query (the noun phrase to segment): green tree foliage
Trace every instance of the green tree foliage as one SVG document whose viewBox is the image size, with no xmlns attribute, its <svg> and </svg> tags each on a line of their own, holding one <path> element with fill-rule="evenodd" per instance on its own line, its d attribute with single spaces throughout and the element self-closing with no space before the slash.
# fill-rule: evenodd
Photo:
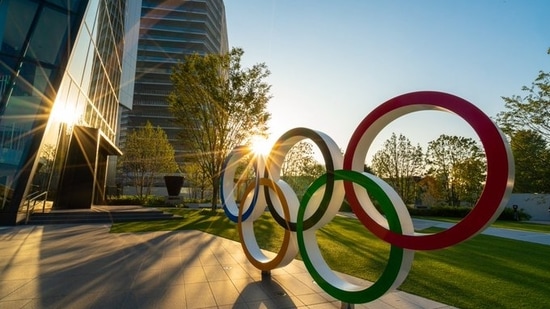
<svg viewBox="0 0 550 309">
<path fill-rule="evenodd" d="M 486 176 L 486 163 L 483 157 L 479 157 L 476 150 L 472 155 L 473 156 L 455 163 L 452 168 L 452 173 L 454 181 L 454 188 L 461 203 L 466 203 L 470 206 L 474 206 L 481 194 L 483 188 L 482 184 L 485 180 Z"/>
<path fill-rule="evenodd" d="M 437 205 L 444 204 L 445 199 L 444 192 L 438 188 L 440 187 L 436 180 L 433 176 L 429 175 L 425 175 L 417 184 L 419 186 L 420 196 L 423 205 L 429 206 L 433 206 Z"/>
<path fill-rule="evenodd" d="M 429 142 L 426 154 L 426 162 L 429 166 L 428 175 L 432 176 L 438 188 L 445 198 L 446 205 L 460 206 L 461 202 L 475 202 L 478 198 L 481 191 L 482 182 L 485 180 L 486 170 L 486 161 L 485 156 L 478 144 L 473 139 L 469 138 L 455 136 L 441 135 L 438 139 Z"/>
<path fill-rule="evenodd" d="M 301 198 L 310 184 L 317 178 L 326 172 L 326 168 L 315 160 L 314 156 L 313 145 L 307 141 L 302 141 L 297 143 L 289 150 L 281 167 L 281 178 L 293 188 L 299 198 Z"/>
<path fill-rule="evenodd" d="M 548 156 L 540 155 L 540 137 L 548 144 L 550 143 L 550 72 L 539 71 L 539 73 L 531 85 L 522 87 L 523 95 L 514 95 L 510 97 L 502 97 L 505 103 L 506 110 L 497 114 L 497 122 L 506 134 L 512 138 L 512 144 L 515 137 L 516 148 L 513 152 L 516 166 L 516 173 L 514 191 L 527 193 L 532 192 L 550 192 L 549 176 L 548 171 L 541 167 L 548 166 Z M 536 139 L 531 142 L 525 140 L 526 134 L 531 134 Z M 519 151 L 524 147 L 530 151 Z M 550 47 L 546 53 L 550 54 Z"/>
<path fill-rule="evenodd" d="M 160 127 L 154 128 L 150 122 L 147 122 L 144 128 L 133 130 L 127 137 L 124 147 L 125 151 L 120 162 L 123 171 L 130 180 L 136 189 L 138 196 L 142 199 L 150 194 L 151 187 L 154 181 L 163 173 L 172 173 L 177 171 L 177 166 L 174 156 L 174 150 L 172 146 L 169 142 L 166 133 Z"/>
<path fill-rule="evenodd" d="M 197 163 L 193 163 L 191 162 L 183 166 L 185 176 L 190 188 L 190 194 L 191 198 L 196 200 L 203 201 L 205 198 L 206 189 L 211 187 L 209 185 L 210 182 L 208 177 L 204 173 L 200 167 Z"/>
<path fill-rule="evenodd" d="M 518 130 L 511 136 L 511 146 L 515 163 L 515 173 L 514 192 L 523 193 L 550 193 L 550 150 L 546 141 L 539 133 L 531 130 Z"/>
<path fill-rule="evenodd" d="M 411 144 L 410 140 L 401 134 L 397 137 L 395 133 L 392 133 L 391 137 L 384 142 L 383 148 L 374 154 L 372 161 L 372 168 L 375 174 L 382 178 L 396 190 L 405 203 L 415 203 L 417 193 L 416 180 L 424 173 L 424 159 L 422 149 L 419 145 L 415 146 Z"/>
<path fill-rule="evenodd" d="M 502 97 L 505 103 L 506 110 L 497 114 L 497 122 L 507 134 L 512 135 L 515 131 L 522 130 L 530 130 L 538 133 L 548 142 L 550 142 L 550 72 L 540 71 L 538 75 L 530 87 L 524 86 L 520 89 L 524 92 L 524 96 L 514 95 L 510 97 Z M 550 54 L 550 47 L 546 53 Z"/>
<path fill-rule="evenodd" d="M 180 141 L 189 153 L 189 160 L 198 163 L 204 173 L 210 178 L 212 187 L 212 209 L 216 209 L 219 196 L 219 183 L 223 161 L 232 149 L 239 145 L 244 144 L 254 135 L 265 135 L 270 115 L 267 111 L 267 104 L 270 98 L 269 90 L 271 86 L 264 81 L 270 73 L 265 64 L 261 63 L 248 68 L 241 67 L 241 58 L 244 52 L 239 48 L 234 48 L 227 54 L 222 55 L 214 54 L 203 55 L 195 54 L 186 56 L 183 62 L 179 63 L 174 67 L 171 77 L 174 87 L 168 98 L 169 106 L 177 124 L 181 127 Z"/>
</svg>

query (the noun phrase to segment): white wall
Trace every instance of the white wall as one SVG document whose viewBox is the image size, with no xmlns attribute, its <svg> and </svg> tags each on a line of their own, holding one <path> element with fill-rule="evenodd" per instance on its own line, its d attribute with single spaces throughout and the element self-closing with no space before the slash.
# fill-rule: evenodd
<svg viewBox="0 0 550 309">
<path fill-rule="evenodd" d="M 512 208 L 512 205 L 518 205 L 518 208 L 531 215 L 530 221 L 550 221 L 550 194 L 528 194 L 518 193 L 516 194 L 512 194 L 507 204 L 506 208 Z"/>
</svg>

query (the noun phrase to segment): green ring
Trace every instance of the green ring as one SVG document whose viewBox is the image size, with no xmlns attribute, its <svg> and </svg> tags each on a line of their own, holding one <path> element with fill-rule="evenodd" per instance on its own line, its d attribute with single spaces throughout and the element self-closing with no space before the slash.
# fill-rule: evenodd
<svg viewBox="0 0 550 309">
<path fill-rule="evenodd" d="M 303 220 L 306 208 L 311 197 L 326 181 L 327 177 L 325 173 L 313 182 L 306 191 L 301 201 L 298 212 L 296 233 L 299 249 L 306 267 L 318 285 L 326 292 L 337 299 L 350 304 L 366 303 L 377 299 L 386 293 L 392 286 L 398 277 L 400 272 L 404 255 L 404 249 L 393 245 L 391 245 L 389 260 L 387 265 L 379 279 L 371 286 L 362 290 L 350 290 L 339 288 L 334 286 L 322 277 L 315 267 L 307 251 L 304 236 L 304 229 Z M 402 233 L 402 230 L 398 215 L 390 199 L 384 191 L 373 181 L 364 175 L 358 172 L 350 170 L 336 170 L 334 173 L 334 180 L 350 181 L 359 185 L 370 191 L 368 192 L 379 202 L 385 214 L 389 224 L 390 230 L 396 233 Z M 315 233 L 315 230 L 308 230 L 307 233 Z"/>
</svg>

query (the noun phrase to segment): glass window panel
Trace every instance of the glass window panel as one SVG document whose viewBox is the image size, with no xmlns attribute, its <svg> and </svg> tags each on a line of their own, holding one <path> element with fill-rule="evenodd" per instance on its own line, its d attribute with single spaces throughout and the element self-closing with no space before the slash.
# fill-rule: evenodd
<svg viewBox="0 0 550 309">
<path fill-rule="evenodd" d="M 69 0 L 71 1 L 65 0 L 49 0 L 48 2 L 55 5 L 65 9 L 68 9 L 72 11 L 76 10 L 78 7 L 78 5 L 81 0 Z"/>
<path fill-rule="evenodd" d="M 85 94 L 81 92 L 80 92 L 76 106 L 76 110 L 78 115 L 79 115 L 77 123 L 82 125 L 83 123 L 84 125 L 85 117 L 84 115 L 85 111 L 87 102 L 87 98 Z"/>
<path fill-rule="evenodd" d="M 95 36 L 96 28 L 96 21 L 98 12 L 99 0 L 91 0 L 88 6 L 88 8 L 86 12 L 85 21 L 86 25 L 89 29 L 90 33 L 92 34 L 92 38 L 96 37 Z"/>
<path fill-rule="evenodd" d="M 46 63 L 57 64 L 59 56 L 62 54 L 66 47 L 65 42 L 66 44 L 68 29 L 68 21 L 67 14 L 47 8 L 45 8 L 40 15 L 39 21 L 30 41 L 29 52 L 30 56 L 38 60 Z"/>
<path fill-rule="evenodd" d="M 24 62 L 22 66 L 13 91 L 13 95 L 18 96 L 36 96 L 41 97 L 49 85 L 49 81 L 51 77 L 54 73 L 54 70 L 42 67 L 38 67 L 33 63 L 28 63 Z"/>
<path fill-rule="evenodd" d="M 13 69 L 16 65 L 16 63 L 17 63 L 15 58 L 6 56 L 0 55 L 0 96 L 3 96 L 7 94 L 6 92 L 10 89 L 11 76 L 13 71 Z"/>
<path fill-rule="evenodd" d="M 85 117 L 85 121 L 88 126 L 91 126 L 92 122 L 92 115 L 93 111 L 92 106 L 90 101 L 88 101 L 86 102 Z"/>
<path fill-rule="evenodd" d="M 93 57 L 95 49 L 93 44 L 88 45 L 88 50 L 85 55 L 85 65 L 83 68 L 82 76 L 83 76 L 81 83 L 81 88 L 83 92 L 88 93 L 90 88 L 90 84 L 92 76 L 91 72 L 93 65 L 94 60 L 93 62 L 94 57 Z"/>
<path fill-rule="evenodd" d="M 5 23 L 0 23 L 0 42 L 2 42 L 1 49 L 2 52 L 14 54 L 19 54 L 22 48 L 30 26 L 35 15 L 37 7 L 37 4 L 33 2 L 21 0 L 14 0 L 10 1 L 0 1 L 0 20 Z"/>
<path fill-rule="evenodd" d="M 77 83 L 81 83 L 85 65 L 86 63 L 86 58 L 91 41 L 89 34 L 86 28 L 84 27 L 78 36 L 77 41 L 73 50 L 70 63 L 68 67 L 68 70 L 73 77 Z"/>
</svg>

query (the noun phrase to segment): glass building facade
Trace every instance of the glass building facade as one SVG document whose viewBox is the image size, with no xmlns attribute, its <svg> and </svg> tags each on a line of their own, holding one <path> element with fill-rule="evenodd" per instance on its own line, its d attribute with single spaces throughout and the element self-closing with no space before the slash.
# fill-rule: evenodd
<svg viewBox="0 0 550 309">
<path fill-rule="evenodd" d="M 29 207 L 39 200 L 55 209 L 89 208 L 96 203 L 101 203 L 104 197 L 109 166 L 109 156 L 121 155 L 117 142 L 121 106 L 131 107 L 137 39 L 141 1 L 105 0 L 1 0 L 0 8 L 0 224 L 17 224 L 27 217 Z"/>
<path fill-rule="evenodd" d="M 222 0 L 143 0 L 142 4 L 134 90 L 134 98 L 132 110 L 127 109 L 123 111 L 121 139 L 122 151 L 126 132 L 143 128 L 148 120 L 155 127 L 160 127 L 165 131 L 170 142 L 175 149 L 176 159 L 181 165 L 185 150 L 177 142 L 179 128 L 174 125 L 172 116 L 168 108 L 167 97 L 172 90 L 172 83 L 169 77 L 176 62 L 183 61 L 186 55 L 195 53 L 202 54 L 220 54 L 228 52 L 228 43 L 224 4 Z"/>
</svg>

